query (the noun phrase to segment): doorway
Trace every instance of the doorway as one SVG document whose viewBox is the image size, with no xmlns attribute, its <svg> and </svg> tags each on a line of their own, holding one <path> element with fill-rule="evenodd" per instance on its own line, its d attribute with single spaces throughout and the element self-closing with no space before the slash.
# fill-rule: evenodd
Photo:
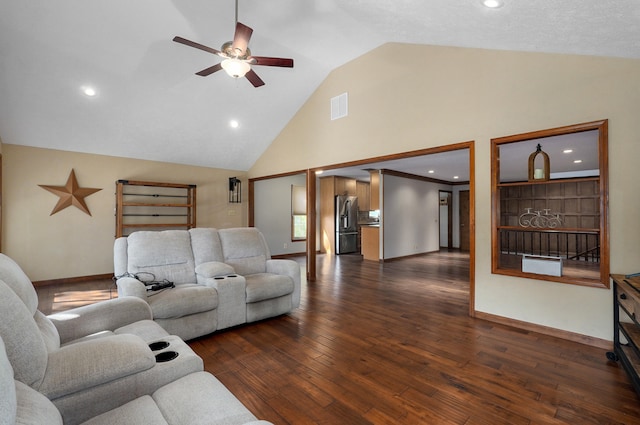
<svg viewBox="0 0 640 425">
<path fill-rule="evenodd" d="M 459 224 L 460 246 L 461 251 L 470 251 L 470 190 L 464 190 L 459 192 Z"/>
<path fill-rule="evenodd" d="M 464 216 L 461 222 L 465 229 L 463 242 L 466 250 L 470 252 L 469 259 L 470 274 L 469 279 L 469 316 L 475 316 L 475 254 L 475 207 L 473 201 L 475 189 L 474 174 L 474 141 L 449 145 L 390 155 L 315 168 L 306 169 L 307 207 L 306 273 L 308 282 L 316 281 L 316 256 L 319 252 L 319 242 L 324 237 L 319 232 L 317 211 L 319 207 L 317 196 L 317 186 L 319 186 L 319 174 L 326 176 L 330 171 L 335 175 L 344 175 L 349 171 L 366 172 L 370 169 L 385 169 L 385 173 L 401 177 L 406 176 L 449 186 L 468 185 L 464 213 L 460 209 L 460 216 Z M 406 166 L 419 164 L 421 171 L 432 169 L 424 164 L 423 160 L 437 157 L 437 164 L 439 168 L 452 171 L 456 164 L 449 162 L 449 157 L 460 158 L 457 154 L 461 155 L 462 178 L 456 173 L 451 177 L 455 182 L 419 175 L 420 171 L 414 171 Z M 249 226 L 254 224 L 253 185 L 254 180 L 278 178 L 283 175 L 273 175 L 249 180 Z M 457 227 L 453 220 L 448 220 L 453 226 L 453 238 L 448 236 L 447 244 L 455 245 Z M 431 197 L 433 201 L 430 205 L 437 207 L 437 198 Z M 452 216 L 457 219 L 454 209 L 450 207 Z M 437 209 L 435 209 L 435 221 L 439 220 Z M 438 189 L 434 192 L 437 197 Z M 445 191 L 450 188 L 441 188 Z"/>
<path fill-rule="evenodd" d="M 439 244 L 440 248 L 446 248 L 450 249 L 453 248 L 453 224 L 452 191 L 439 190 L 439 205 L 440 211 L 439 216 L 440 238 L 440 242 Z"/>
</svg>

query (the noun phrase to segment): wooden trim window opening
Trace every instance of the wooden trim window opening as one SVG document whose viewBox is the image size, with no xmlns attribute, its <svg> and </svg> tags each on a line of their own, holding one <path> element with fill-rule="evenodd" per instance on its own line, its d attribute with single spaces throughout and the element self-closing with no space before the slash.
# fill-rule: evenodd
<svg viewBox="0 0 640 425">
<path fill-rule="evenodd" d="M 492 139 L 492 273 L 594 287 L 609 288 L 608 175 L 608 120 L 603 120 Z M 532 172 L 532 157 L 527 164 L 527 156 L 542 143 L 549 156 L 544 164 L 545 174 L 536 179 Z M 558 261 L 559 270 L 539 270 L 529 267 L 532 258 L 547 266 L 552 266 L 551 262 Z M 531 156 L 541 153 L 536 150 Z"/>
</svg>

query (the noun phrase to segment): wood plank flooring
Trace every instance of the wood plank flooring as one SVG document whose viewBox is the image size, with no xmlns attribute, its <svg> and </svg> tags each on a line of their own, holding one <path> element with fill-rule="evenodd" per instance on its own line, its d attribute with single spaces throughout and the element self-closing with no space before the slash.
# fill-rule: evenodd
<svg viewBox="0 0 640 425">
<path fill-rule="evenodd" d="M 640 424 L 640 400 L 619 364 L 607 361 L 604 350 L 552 337 L 468 317 L 468 255 L 454 250 L 382 263 L 362 261 L 360 256 L 318 257 L 318 278 L 316 282 L 303 284 L 301 307 L 291 314 L 231 329 L 191 341 L 190 345 L 205 360 L 205 368 L 216 376 L 258 417 L 279 424 L 461 424 L 469 425 L 532 424 Z M 56 311 L 59 303 L 45 300 L 58 292 L 51 288 L 40 288 L 41 306 Z M 99 293 L 108 298 L 111 286 L 104 282 L 93 289 L 92 300 Z"/>
</svg>

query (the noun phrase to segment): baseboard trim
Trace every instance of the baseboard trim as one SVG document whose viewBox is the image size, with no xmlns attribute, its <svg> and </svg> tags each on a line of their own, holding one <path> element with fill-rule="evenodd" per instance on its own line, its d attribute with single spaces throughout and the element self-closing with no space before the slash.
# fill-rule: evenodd
<svg viewBox="0 0 640 425">
<path fill-rule="evenodd" d="M 419 257 L 422 256 L 436 252 L 440 251 L 439 250 L 435 250 L 433 251 L 429 251 L 411 254 L 405 256 L 393 257 L 378 260 L 381 262 L 390 262 L 399 260 L 403 260 L 415 257 Z"/>
<path fill-rule="evenodd" d="M 474 317 L 480 319 L 496 323 L 521 329 L 580 343 L 591 346 L 607 350 L 613 350 L 613 342 L 607 340 L 567 331 L 527 322 L 483 312 L 474 311 Z"/>
<path fill-rule="evenodd" d="M 298 257 L 305 257 L 307 253 L 303 252 L 298 252 L 300 253 L 290 253 L 286 254 L 272 255 L 271 259 L 286 259 Z"/>
<path fill-rule="evenodd" d="M 65 278 L 55 279 L 36 281 L 32 282 L 35 287 L 41 287 L 51 285 L 63 284 L 87 282 L 96 280 L 109 279 L 113 278 L 113 274 L 101 274 L 97 275 L 84 276 Z"/>
</svg>

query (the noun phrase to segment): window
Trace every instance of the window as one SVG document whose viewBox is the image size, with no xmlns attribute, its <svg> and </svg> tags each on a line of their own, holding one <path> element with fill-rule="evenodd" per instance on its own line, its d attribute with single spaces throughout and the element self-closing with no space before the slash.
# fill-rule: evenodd
<svg viewBox="0 0 640 425">
<path fill-rule="evenodd" d="M 291 185 L 291 237 L 292 241 L 299 241 L 306 240 L 307 227 L 306 202 L 306 187 Z"/>
</svg>

